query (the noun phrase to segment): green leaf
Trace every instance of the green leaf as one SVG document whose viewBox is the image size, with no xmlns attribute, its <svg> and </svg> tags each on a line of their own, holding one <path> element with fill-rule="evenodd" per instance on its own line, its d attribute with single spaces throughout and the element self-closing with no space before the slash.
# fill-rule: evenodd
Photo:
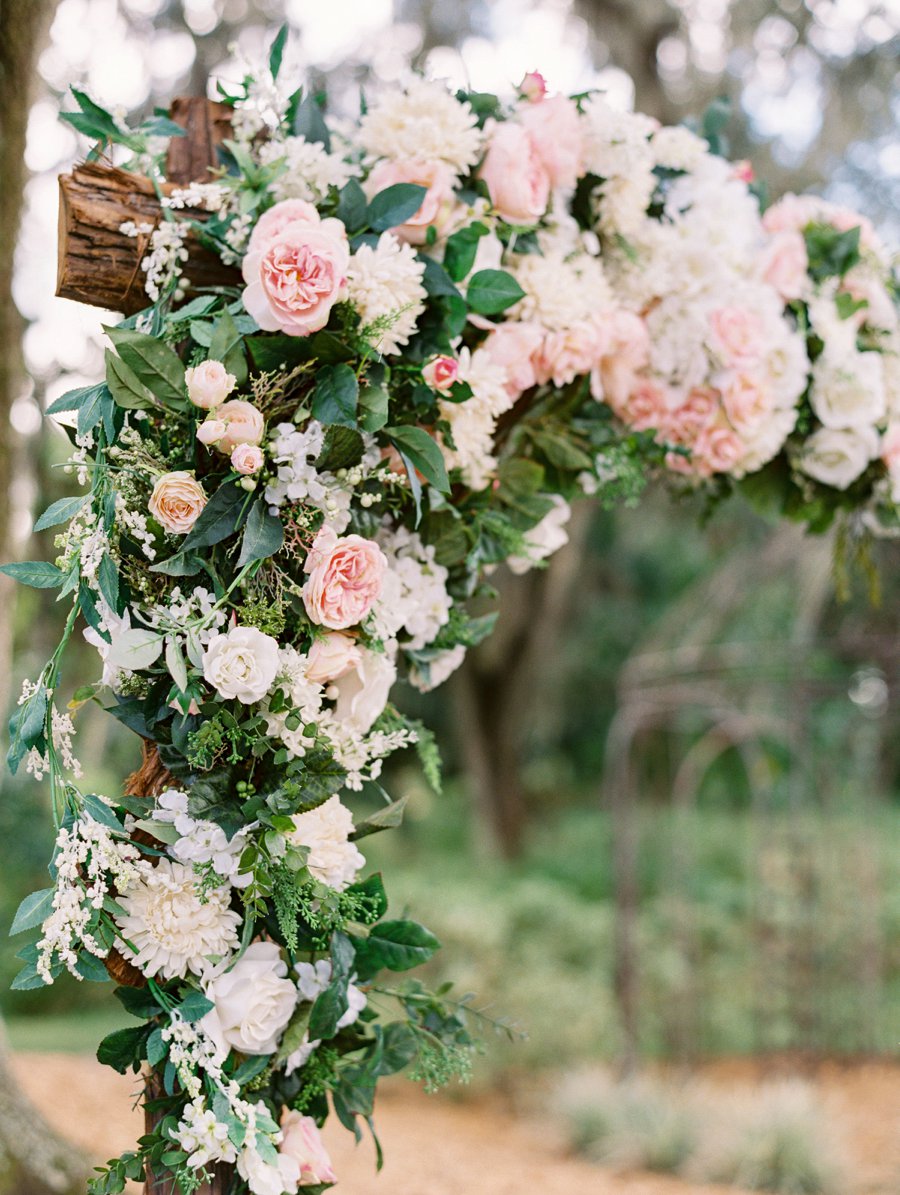
<svg viewBox="0 0 900 1195">
<path fill-rule="evenodd" d="M 170 576 L 191 576 L 200 571 L 203 566 L 201 560 L 191 553 L 183 552 L 164 560 L 151 565 L 149 571 Z"/>
<path fill-rule="evenodd" d="M 118 611 L 119 607 L 119 578 L 117 570 L 108 552 L 105 551 L 98 569 L 97 578 L 100 592 L 111 610 Z"/>
<path fill-rule="evenodd" d="M 51 504 L 35 523 L 33 529 L 36 532 L 70 521 L 83 506 L 86 500 L 86 496 L 62 498 Z"/>
<path fill-rule="evenodd" d="M 247 513 L 248 499 L 246 492 L 236 485 L 227 483 L 220 486 L 205 507 L 183 543 L 183 552 L 214 545 L 234 534 L 241 526 Z"/>
<path fill-rule="evenodd" d="M 137 1073 L 145 1056 L 146 1043 L 151 1031 L 149 1026 L 144 1025 L 116 1030 L 101 1041 L 97 1051 L 97 1058 L 102 1064 L 110 1066 L 119 1073 L 126 1074 L 130 1069 Z"/>
<path fill-rule="evenodd" d="M 360 463 L 364 450 L 363 439 L 359 432 L 353 429 L 332 424 L 326 428 L 322 450 L 315 463 L 315 468 L 319 471 L 327 471 L 334 472 L 342 468 L 350 468 Z"/>
<path fill-rule="evenodd" d="M 236 377 L 239 386 L 246 381 L 248 374 L 242 334 L 230 312 L 226 309 L 214 324 L 208 350 L 208 359 L 221 362 L 227 370 Z"/>
<path fill-rule="evenodd" d="M 417 1056 L 419 1048 L 417 1036 L 406 1022 L 399 1021 L 385 1025 L 383 1033 L 383 1050 L 379 1064 L 379 1076 L 386 1076 L 403 1070 Z"/>
<path fill-rule="evenodd" d="M 71 93 L 81 109 L 79 113 L 69 112 L 60 114 L 60 118 L 85 135 L 102 140 L 123 141 L 124 137 L 113 117 L 108 111 L 97 104 L 85 93 L 73 87 Z"/>
<path fill-rule="evenodd" d="M 405 971 L 426 962 L 440 947 L 439 941 L 424 927 L 416 922 L 404 920 L 382 922 L 373 927 L 367 938 L 356 940 L 356 970 L 360 980 L 369 979 L 380 970 Z"/>
<path fill-rule="evenodd" d="M 45 981 L 38 972 L 35 963 L 29 963 L 17 974 L 10 984 L 10 989 L 16 991 L 23 991 L 34 990 L 45 986 Z"/>
<path fill-rule="evenodd" d="M 24 561 L 0 565 L 0 572 L 11 577 L 20 583 L 33 588 L 44 589 L 56 588 L 63 584 L 64 574 L 54 565 L 44 561 Z"/>
<path fill-rule="evenodd" d="M 467 290 L 467 301 L 471 310 L 479 314 L 490 315 L 501 313 L 524 297 L 524 292 L 514 277 L 505 271 L 492 269 L 479 270 L 469 282 Z"/>
<path fill-rule="evenodd" d="M 536 430 L 531 431 L 531 438 L 535 444 L 546 456 L 550 463 L 560 469 L 571 471 L 589 470 L 593 468 L 593 460 L 589 454 L 566 435 L 548 430 Z"/>
<path fill-rule="evenodd" d="M 280 518 L 269 513 L 266 499 L 262 496 L 251 507 L 244 531 L 240 553 L 237 563 L 238 570 L 251 562 L 268 558 L 278 552 L 283 543 L 284 531 Z"/>
<path fill-rule="evenodd" d="M 130 1015 L 139 1019 L 147 1019 L 158 1015 L 161 1010 L 159 1005 L 149 990 L 144 988 L 139 989 L 121 986 L 115 989 L 113 993 Z"/>
<path fill-rule="evenodd" d="M 331 150 L 330 134 L 321 109 L 314 96 L 307 96 L 297 107 L 294 123 L 293 131 L 295 135 L 304 137 L 307 141 L 322 144 L 327 153 Z"/>
<path fill-rule="evenodd" d="M 442 297 L 452 298 L 462 301 L 462 296 L 444 268 L 435 259 L 419 254 L 418 259 L 425 267 L 423 283 L 428 294 L 433 297 Z"/>
<path fill-rule="evenodd" d="M 42 924 L 52 910 L 52 906 L 55 889 L 51 887 L 31 893 L 22 900 L 15 915 L 9 931 L 10 936 L 14 935 Z"/>
<path fill-rule="evenodd" d="M 409 797 L 405 795 L 381 809 L 356 825 L 355 829 L 351 836 L 354 841 L 389 828 L 395 828 L 402 823 L 405 808 Z"/>
<path fill-rule="evenodd" d="M 289 28 L 287 22 L 281 26 L 275 37 L 270 50 L 268 64 L 273 80 L 277 80 L 281 66 Z"/>
<path fill-rule="evenodd" d="M 359 397 L 359 425 L 365 432 L 374 433 L 382 429 L 387 422 L 389 415 L 389 395 L 385 386 L 377 384 L 369 384 L 362 387 Z"/>
<path fill-rule="evenodd" d="M 105 327 L 105 331 L 121 358 L 150 393 L 162 402 L 183 405 L 186 401 L 186 395 L 184 378 L 185 372 L 184 366 L 176 353 L 163 341 L 157 337 L 123 328 Z"/>
<path fill-rule="evenodd" d="M 355 956 L 352 940 L 346 935 L 336 930 L 332 936 L 330 946 L 332 976 L 328 987 L 318 996 L 311 1009 L 309 1023 L 310 1040 L 317 1039 L 326 1040 L 334 1036 L 337 1031 L 337 1024 L 348 1008 L 347 988 Z"/>
<path fill-rule="evenodd" d="M 374 196 L 367 207 L 367 221 L 373 231 L 382 232 L 402 224 L 417 212 L 421 206 L 427 193 L 426 187 L 410 183 L 397 183 L 386 188 Z"/>
<path fill-rule="evenodd" d="M 818 282 L 832 276 L 841 277 L 860 260 L 859 246 L 861 229 L 857 226 L 842 232 L 830 224 L 812 222 L 803 230 L 807 250 L 809 274 Z"/>
<path fill-rule="evenodd" d="M 312 416 L 322 423 L 353 428 L 357 426 L 357 409 L 359 394 L 358 380 L 354 371 L 348 364 L 324 365 L 316 372 L 316 383 L 312 401 Z"/>
<path fill-rule="evenodd" d="M 281 1062 L 302 1045 L 308 1028 L 311 1009 L 311 1005 L 302 1002 L 297 1007 L 283 1035 L 275 1057 L 277 1062 Z"/>
<path fill-rule="evenodd" d="M 147 1061 L 152 1066 L 157 1066 L 168 1054 L 168 1046 L 162 1035 L 162 1030 L 158 1026 L 150 1035 L 147 1041 L 146 1048 Z"/>
<path fill-rule="evenodd" d="M 122 358 L 107 349 L 105 353 L 107 385 L 116 404 L 124 409 L 152 409 L 156 404 L 154 395 Z"/>
<path fill-rule="evenodd" d="M 370 919 L 374 921 L 384 916 L 388 908 L 388 900 L 382 878 L 380 873 L 373 873 L 363 880 L 351 885 L 346 892 L 364 897 L 370 909 L 372 915 Z"/>
<path fill-rule="evenodd" d="M 110 667 L 133 671 L 142 671 L 152 666 L 163 651 L 163 638 L 158 631 L 142 628 L 131 628 L 116 635 L 111 645 L 106 661 Z"/>
<path fill-rule="evenodd" d="M 7 756 L 7 763 L 11 772 L 15 773 L 22 758 L 30 748 L 43 745 L 49 695 L 45 686 L 41 685 L 23 704 L 15 706 L 9 720 L 9 738 L 10 744 Z"/>
<path fill-rule="evenodd" d="M 397 449 L 425 478 L 427 482 L 443 493 L 449 493 L 450 486 L 441 450 L 431 435 L 422 428 L 407 426 L 387 427 L 384 432 Z"/>
<path fill-rule="evenodd" d="M 181 1003 L 178 1010 L 185 1021 L 192 1022 L 199 1020 L 214 1008 L 214 1004 L 201 992 L 196 990 L 190 992 Z"/>
<path fill-rule="evenodd" d="M 122 833 L 123 827 L 110 806 L 101 798 L 95 794 L 89 793 L 83 795 L 82 800 L 84 811 L 95 821 L 114 831 Z"/>
<path fill-rule="evenodd" d="M 367 202 L 365 193 L 357 179 L 350 179 L 340 191 L 337 208 L 335 214 L 340 219 L 351 234 L 357 232 L 365 226 L 366 220 Z"/>
<path fill-rule="evenodd" d="M 455 283 L 465 278 L 473 267 L 477 253 L 479 240 L 488 233 L 487 226 L 477 221 L 453 234 L 447 240 L 444 253 L 444 266 L 448 275 Z"/>
</svg>

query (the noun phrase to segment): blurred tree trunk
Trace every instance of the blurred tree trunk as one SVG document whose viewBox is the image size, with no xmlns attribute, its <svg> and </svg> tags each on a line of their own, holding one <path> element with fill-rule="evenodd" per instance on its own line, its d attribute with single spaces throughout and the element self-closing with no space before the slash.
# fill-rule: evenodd
<svg viewBox="0 0 900 1195">
<path fill-rule="evenodd" d="M 575 506 L 569 526 L 569 543 L 553 557 L 548 569 L 535 570 L 520 577 L 506 572 L 496 581 L 500 594 L 500 617 L 494 634 L 471 653 L 452 684 L 461 752 L 473 797 L 490 849 L 510 859 L 521 851 L 528 810 L 522 772 L 523 755 L 533 734 L 539 711 L 549 709 L 559 698 L 559 669 L 553 665 L 584 548 L 593 508 L 583 501 Z"/>
<path fill-rule="evenodd" d="M 27 177 L 24 156 L 27 124 L 38 55 L 57 0 L 5 0 L 0 15 L 0 179 L 0 321 L 0 553 L 2 560 L 10 556 L 10 481 L 17 448 L 10 422 L 10 408 L 26 382 L 21 346 L 23 322 L 12 298 L 13 259 Z M 84 1191 L 88 1175 L 86 1162 L 55 1133 L 19 1091 L 9 1068 L 5 1039 L 0 1023 L 0 1194 L 11 1195 L 76 1195 Z M 0 617 L 0 704 L 6 708 L 11 634 L 11 619 Z M 0 601 L 7 612 L 12 602 L 6 577 L 0 579 Z"/>
</svg>

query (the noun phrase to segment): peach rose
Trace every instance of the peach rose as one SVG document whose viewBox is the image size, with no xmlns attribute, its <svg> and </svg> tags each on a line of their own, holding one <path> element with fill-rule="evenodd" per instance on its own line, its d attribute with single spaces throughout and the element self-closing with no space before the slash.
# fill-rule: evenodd
<svg viewBox="0 0 900 1195">
<path fill-rule="evenodd" d="M 544 330 L 539 324 L 527 321 L 508 321 L 494 328 L 484 343 L 483 348 L 491 360 L 505 368 L 507 377 L 506 388 L 512 398 L 516 398 L 525 391 L 537 384 L 535 360 L 543 344 Z"/>
<path fill-rule="evenodd" d="M 362 658 L 360 649 L 352 636 L 334 630 L 315 639 L 309 651 L 307 659 L 306 676 L 309 681 L 318 684 L 324 684 L 342 677 L 358 666 Z"/>
<path fill-rule="evenodd" d="M 283 1135 L 278 1151 L 296 1163 L 300 1172 L 299 1183 L 301 1187 L 324 1184 L 332 1184 L 338 1181 L 315 1121 L 311 1118 L 289 1109 L 280 1123 Z"/>
<path fill-rule="evenodd" d="M 492 126 L 487 154 L 478 174 L 487 185 L 492 203 L 501 217 L 512 224 L 534 224 L 546 211 L 550 194 L 550 178 L 544 166 L 532 137 L 523 125 L 513 122 L 503 122 Z"/>
<path fill-rule="evenodd" d="M 434 358 L 423 367 L 422 374 L 425 384 L 432 389 L 442 393 L 449 391 L 458 380 L 459 374 L 459 363 L 455 358 L 447 356 L 439 356 Z"/>
<path fill-rule="evenodd" d="M 305 608 L 312 621 L 333 630 L 341 630 L 357 624 L 365 617 L 380 594 L 387 561 L 378 544 L 355 534 L 339 538 L 332 528 L 324 527 L 317 535 L 304 567 L 309 575 L 302 590 Z"/>
<path fill-rule="evenodd" d="M 738 366 L 757 360 L 763 351 L 763 326 L 760 317 L 755 313 L 737 305 L 729 305 L 713 311 L 710 316 L 711 344 L 728 365 Z"/>
<path fill-rule="evenodd" d="M 771 392 L 761 386 L 755 378 L 745 373 L 736 373 L 722 387 L 722 403 L 729 420 L 736 429 L 745 433 L 755 430 L 772 411 L 774 407 Z"/>
<path fill-rule="evenodd" d="M 264 420 L 260 411 L 249 402 L 242 400 L 229 400 L 217 409 L 217 422 L 225 423 L 225 431 L 214 444 L 220 452 L 230 455 L 239 444 L 259 445 L 264 435 Z"/>
<path fill-rule="evenodd" d="M 261 218 L 254 231 L 241 269 L 247 285 L 243 295 L 245 309 L 265 331 L 281 331 L 290 335 L 306 336 L 324 327 L 335 303 L 342 297 L 350 255 L 345 226 L 335 218 L 320 220 L 313 206 L 297 200 L 287 200 L 273 208 Z"/>
<path fill-rule="evenodd" d="M 197 407 L 208 410 L 221 404 L 235 387 L 236 383 L 235 376 L 227 372 L 223 364 L 215 360 L 208 360 L 185 371 L 185 380 L 190 401 Z"/>
<path fill-rule="evenodd" d="M 763 250 L 758 265 L 761 278 L 774 288 L 785 301 L 801 298 L 808 286 L 808 256 L 803 235 L 797 231 L 786 230 L 775 234 Z"/>
<path fill-rule="evenodd" d="M 225 434 L 226 428 L 226 424 L 223 420 L 216 418 L 207 418 L 197 429 L 197 439 L 206 446 L 214 445 Z"/>
<path fill-rule="evenodd" d="M 233 450 L 231 454 L 231 465 L 239 473 L 246 476 L 257 472 L 263 467 L 264 457 L 262 450 L 258 445 L 247 443 L 240 443 Z"/>
<path fill-rule="evenodd" d="M 204 490 L 191 473 L 183 470 L 164 474 L 157 480 L 148 503 L 149 512 L 169 534 L 185 535 L 191 530 L 207 502 Z"/>
<path fill-rule="evenodd" d="M 433 225 L 439 233 L 446 223 L 453 207 L 453 188 L 456 181 L 456 175 L 450 166 L 440 160 L 428 161 L 403 160 L 399 161 L 382 161 L 374 167 L 366 182 L 366 191 L 370 199 L 390 186 L 400 183 L 416 184 L 427 188 L 421 206 L 405 223 L 392 229 L 393 233 L 402 240 L 414 245 L 420 245 L 426 242 L 428 227 Z"/>
<path fill-rule="evenodd" d="M 581 118 L 574 102 L 562 95 L 556 95 L 528 105 L 519 112 L 519 119 L 530 134 L 541 162 L 549 178 L 552 187 L 574 188 L 582 168 L 584 145 Z"/>
</svg>

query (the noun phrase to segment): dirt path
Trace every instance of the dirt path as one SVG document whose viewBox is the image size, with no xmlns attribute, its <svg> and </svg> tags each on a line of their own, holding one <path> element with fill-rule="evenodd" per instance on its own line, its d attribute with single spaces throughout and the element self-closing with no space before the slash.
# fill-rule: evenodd
<svg viewBox="0 0 900 1195">
<path fill-rule="evenodd" d="M 610 1173 L 568 1155 L 558 1134 L 537 1121 L 518 1120 L 490 1101 L 458 1102 L 427 1096 L 410 1083 L 388 1082 L 379 1098 L 377 1124 L 387 1160 L 383 1171 L 376 1175 L 371 1141 L 355 1146 L 351 1136 L 335 1123 L 326 1129 L 326 1140 L 340 1178 L 339 1195 L 574 1195 L 742 1195 L 734 1188 L 696 1185 L 666 1176 Z M 121 1077 L 86 1056 L 24 1053 L 15 1056 L 14 1069 L 24 1088 L 52 1124 L 99 1161 L 131 1147 L 143 1124 L 140 1110 L 132 1107 L 140 1091 L 136 1076 Z M 900 1066 L 885 1062 L 846 1066 L 828 1063 L 805 1075 L 821 1095 L 826 1112 L 840 1128 L 850 1150 L 858 1195 L 897 1195 L 900 1166 Z M 750 1084 L 774 1076 L 770 1065 L 740 1062 L 704 1067 L 704 1077 L 725 1086 Z"/>
</svg>

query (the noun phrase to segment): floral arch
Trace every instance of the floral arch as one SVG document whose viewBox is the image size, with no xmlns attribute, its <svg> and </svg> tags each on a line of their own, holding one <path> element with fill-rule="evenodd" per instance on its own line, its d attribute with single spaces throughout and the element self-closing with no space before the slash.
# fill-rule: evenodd
<svg viewBox="0 0 900 1195">
<path fill-rule="evenodd" d="M 127 1178 L 183 1192 L 320 1193 L 337 1180 L 317 1131 L 331 1111 L 353 1133 L 372 1120 L 377 1080 L 407 1067 L 430 1088 L 467 1067 L 472 1040 L 467 1005 L 403 976 L 439 947 L 426 927 L 390 916 L 382 877 L 365 874 L 364 837 L 399 824 L 404 807 L 377 784 L 385 757 L 414 745 L 433 786 L 441 780 L 430 733 L 400 713 L 389 698 L 399 675 L 423 691 L 442 683 L 493 624 L 466 611 L 496 565 L 526 571 L 565 543 L 570 500 L 584 493 L 611 504 L 637 495 L 651 474 L 718 500 L 737 486 L 755 503 L 821 531 L 837 517 L 868 529 L 893 529 L 900 483 L 900 336 L 889 257 L 866 219 L 814 197 L 789 196 L 764 210 L 749 168 L 718 156 L 716 117 L 697 132 L 611 109 L 601 95 L 549 95 L 540 74 L 526 75 L 513 99 L 458 93 L 418 77 L 372 96 L 356 121 L 331 119 L 282 74 L 283 30 L 266 65 L 218 103 L 183 101 L 134 130 L 77 91 L 69 122 L 99 145 L 63 184 L 60 293 L 127 313 L 108 334 L 106 380 L 63 396 L 49 410 L 68 430 L 82 493 L 53 503 L 35 528 L 60 527 L 56 561 L 7 564 L 3 570 L 28 585 L 56 590 L 68 613 L 61 644 L 38 679 L 26 683 L 11 724 L 10 764 L 49 779 L 58 829 L 50 887 L 24 900 L 13 929 L 33 932 L 15 987 L 41 987 L 67 969 L 83 980 L 115 978 L 117 996 L 137 1023 L 103 1040 L 98 1056 L 120 1071 L 147 1069 L 147 1136 L 94 1181 L 96 1195 L 121 1191 Z M 101 677 L 77 690 L 71 707 L 96 701 L 143 739 L 144 760 L 121 797 L 81 791 L 72 713 L 56 706 L 64 647 L 78 626 L 99 652 Z M 119 167 L 100 158 L 115 145 Z"/>
</svg>

